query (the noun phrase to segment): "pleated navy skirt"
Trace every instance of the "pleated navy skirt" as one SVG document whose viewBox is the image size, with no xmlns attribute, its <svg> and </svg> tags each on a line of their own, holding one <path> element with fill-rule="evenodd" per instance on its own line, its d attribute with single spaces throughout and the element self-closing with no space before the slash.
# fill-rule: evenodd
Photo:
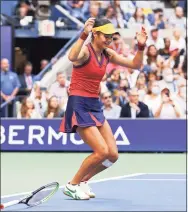
<svg viewBox="0 0 188 212">
<path fill-rule="evenodd" d="M 99 98 L 88 97 L 76 96 L 69 96 L 69 97 L 65 114 L 61 123 L 59 131 L 61 132 L 68 133 L 75 133 L 78 126 L 79 127 L 100 126 L 102 126 L 105 120 L 105 118 L 103 114 L 102 103 L 101 103 Z"/>
</svg>

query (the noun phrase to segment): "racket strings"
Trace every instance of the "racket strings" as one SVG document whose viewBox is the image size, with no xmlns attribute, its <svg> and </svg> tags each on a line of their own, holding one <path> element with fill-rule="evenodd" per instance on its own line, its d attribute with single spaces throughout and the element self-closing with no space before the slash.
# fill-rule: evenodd
<svg viewBox="0 0 188 212">
<path fill-rule="evenodd" d="M 50 186 L 39 191 L 32 196 L 27 203 L 27 204 L 31 205 L 35 205 L 41 202 L 42 201 L 43 201 L 50 196 L 56 191 L 57 187 L 56 185 L 51 185 L 53 186 Z"/>
</svg>

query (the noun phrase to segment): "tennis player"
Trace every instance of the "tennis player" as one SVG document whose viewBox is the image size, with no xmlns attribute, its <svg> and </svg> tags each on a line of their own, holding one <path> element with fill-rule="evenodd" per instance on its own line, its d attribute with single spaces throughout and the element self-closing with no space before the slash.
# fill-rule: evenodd
<svg viewBox="0 0 188 212">
<path fill-rule="evenodd" d="M 116 31 L 112 23 L 106 19 L 100 19 L 90 18 L 85 22 L 84 30 L 70 51 L 68 58 L 73 64 L 73 68 L 70 87 L 70 93 L 65 114 L 60 127 L 60 131 L 66 133 L 73 133 L 77 132 L 85 143 L 89 145 L 94 152 L 85 159 L 74 177 L 64 188 L 64 194 L 65 194 L 77 200 L 87 200 L 96 196 L 91 190 L 87 182 L 95 175 L 100 172 L 113 165 L 118 160 L 118 149 L 111 129 L 103 114 L 102 105 L 99 99 L 100 87 L 100 83 L 106 71 L 106 67 L 109 61 L 116 64 L 133 69 L 139 69 L 143 60 L 143 53 L 147 38 L 147 34 L 144 28 L 136 35 L 138 43 L 138 50 L 133 60 L 130 60 L 125 57 L 119 55 L 113 50 L 108 47 L 112 40 L 112 36 Z M 91 31 L 92 35 L 91 43 L 84 45 L 84 43 Z"/>
</svg>

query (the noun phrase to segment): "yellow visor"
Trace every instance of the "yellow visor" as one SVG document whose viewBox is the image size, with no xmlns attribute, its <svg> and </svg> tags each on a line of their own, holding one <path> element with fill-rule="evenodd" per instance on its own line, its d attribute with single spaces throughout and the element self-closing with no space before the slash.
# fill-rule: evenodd
<svg viewBox="0 0 188 212">
<path fill-rule="evenodd" d="M 113 34 L 117 32 L 113 25 L 114 24 L 108 23 L 110 24 L 105 24 L 105 25 L 93 28 L 92 31 L 95 32 L 99 31 L 105 34 Z"/>
</svg>

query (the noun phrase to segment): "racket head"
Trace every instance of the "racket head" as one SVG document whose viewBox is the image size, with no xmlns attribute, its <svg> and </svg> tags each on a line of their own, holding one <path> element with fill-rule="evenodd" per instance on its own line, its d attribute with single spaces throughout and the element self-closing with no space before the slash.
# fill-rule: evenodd
<svg viewBox="0 0 188 212">
<path fill-rule="evenodd" d="M 29 195 L 23 199 L 20 203 L 23 203 L 28 205 L 29 206 L 35 206 L 43 203 L 44 202 L 48 201 L 58 190 L 59 188 L 59 184 L 58 182 L 55 182 L 51 183 L 41 187 L 38 189 L 32 192 L 33 193 Z"/>
</svg>

